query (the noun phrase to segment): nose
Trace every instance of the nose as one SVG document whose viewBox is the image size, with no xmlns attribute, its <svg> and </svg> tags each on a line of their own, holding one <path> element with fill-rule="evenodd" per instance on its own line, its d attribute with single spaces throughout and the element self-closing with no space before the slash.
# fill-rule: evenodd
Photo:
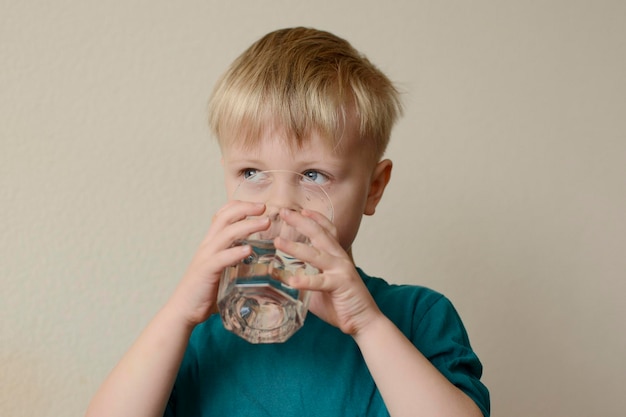
<svg viewBox="0 0 626 417">
<path fill-rule="evenodd" d="M 273 172 L 272 179 L 268 186 L 267 193 L 265 198 L 266 208 L 266 214 L 271 218 L 276 218 L 280 209 L 285 208 L 292 210 L 298 211 L 302 209 L 300 201 L 301 198 L 300 193 L 302 192 L 298 175 L 300 174 L 288 172 Z"/>
</svg>

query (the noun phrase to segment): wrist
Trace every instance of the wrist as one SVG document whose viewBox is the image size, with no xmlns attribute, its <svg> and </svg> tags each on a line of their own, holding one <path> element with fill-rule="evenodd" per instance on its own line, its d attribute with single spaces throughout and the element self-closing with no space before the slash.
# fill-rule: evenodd
<svg viewBox="0 0 626 417">
<path fill-rule="evenodd" d="M 385 332 L 385 329 L 389 326 L 396 326 L 378 309 L 377 312 L 363 322 L 365 323 L 357 329 L 358 330 L 351 335 L 358 345 L 365 343 L 369 340 L 376 339 Z"/>
<path fill-rule="evenodd" d="M 177 301 L 173 296 L 165 305 L 160 312 L 169 323 L 177 328 L 181 328 L 190 333 L 201 321 L 188 311 L 188 309 L 184 307 L 187 303 Z"/>
</svg>

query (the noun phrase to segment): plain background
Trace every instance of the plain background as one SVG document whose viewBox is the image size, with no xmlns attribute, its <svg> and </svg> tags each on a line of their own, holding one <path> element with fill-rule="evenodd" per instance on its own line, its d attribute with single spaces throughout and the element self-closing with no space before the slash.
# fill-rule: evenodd
<svg viewBox="0 0 626 417">
<path fill-rule="evenodd" d="M 626 404 L 623 379 L 626 374 L 626 96 L 626 1 L 431 1 L 329 0 L 307 1 L 94 1 L 86 0 L 20 1 L 0 0 L 0 416 L 81 416 L 98 385 L 174 289 L 224 197 L 218 150 L 206 126 L 207 98 L 219 75 L 244 48 L 271 29 L 300 25 L 329 30 L 349 40 L 393 79 L 404 92 L 405 115 L 395 130 L 388 155 L 395 163 L 393 179 L 376 215 L 365 220 L 355 247 L 355 259 L 365 270 L 393 282 L 425 285 L 447 294 L 458 308 L 485 368 L 484 380 L 491 390 L 493 415 L 551 417 L 623 416 Z"/>
</svg>

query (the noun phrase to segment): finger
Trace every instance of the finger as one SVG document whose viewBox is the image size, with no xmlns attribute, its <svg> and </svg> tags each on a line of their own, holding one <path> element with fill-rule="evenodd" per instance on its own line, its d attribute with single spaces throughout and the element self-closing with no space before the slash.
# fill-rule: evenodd
<svg viewBox="0 0 626 417">
<path fill-rule="evenodd" d="M 228 224 L 224 225 L 218 224 L 214 225 L 214 229 L 209 233 L 205 239 L 205 245 L 220 248 L 224 248 L 232 246 L 234 242 L 245 239 L 248 236 L 253 233 L 268 229 L 270 225 L 270 220 L 266 217 L 251 217 Z"/>
<path fill-rule="evenodd" d="M 309 244 L 305 243 L 295 242 L 285 238 L 277 237 L 274 241 L 276 249 L 284 252 L 289 255 L 320 270 L 323 270 L 330 266 L 329 260 L 330 256 L 325 256 L 324 252 Z"/>
<path fill-rule="evenodd" d="M 307 274 L 303 269 L 299 270 L 288 278 L 287 283 L 289 285 L 300 290 L 327 292 L 331 292 L 336 289 L 336 284 L 326 278 L 323 273 L 317 274 Z"/>
<path fill-rule="evenodd" d="M 319 224 L 325 229 L 331 232 L 331 234 L 336 235 L 336 227 L 334 223 L 328 218 L 320 212 L 304 209 L 300 212 L 304 216 L 312 219 Z"/>
<path fill-rule="evenodd" d="M 248 245 L 241 245 L 239 246 L 234 246 L 218 252 L 210 259 L 210 270 L 214 273 L 220 273 L 227 267 L 235 265 L 244 259 L 252 253 L 252 248 Z M 202 262 L 209 262 L 209 260 L 204 257 Z"/>
<path fill-rule="evenodd" d="M 336 232 L 335 226 L 327 220 L 324 220 L 322 216 L 318 214 L 320 222 L 317 221 L 309 215 L 306 216 L 300 213 L 288 210 L 281 210 L 280 214 L 286 223 L 295 228 L 296 230 L 309 238 L 311 245 L 322 250 L 326 250 L 338 257 L 343 251 L 335 236 Z M 330 230 L 326 228 L 320 223 L 325 223 Z M 315 213 L 308 211 L 309 214 Z"/>
<path fill-rule="evenodd" d="M 265 207 L 263 203 L 254 203 L 237 201 L 233 200 L 224 205 L 213 217 L 211 225 L 205 237 L 204 242 L 215 241 L 221 242 L 225 240 L 230 241 L 245 232 L 238 231 L 237 229 L 233 230 L 229 233 L 224 232 L 229 225 L 237 223 L 252 216 L 258 216 L 264 211 Z"/>
<path fill-rule="evenodd" d="M 230 201 L 217 211 L 213 217 L 212 223 L 227 224 L 233 223 L 244 219 L 250 216 L 257 216 L 262 214 L 265 209 L 265 205 L 261 203 L 246 202 L 235 200 Z"/>
<path fill-rule="evenodd" d="M 320 232 L 325 231 L 324 227 L 314 219 L 310 217 L 304 215 L 300 212 L 295 211 L 286 209 L 281 209 L 280 213 L 280 217 L 290 226 L 309 237 L 311 233 Z"/>
</svg>

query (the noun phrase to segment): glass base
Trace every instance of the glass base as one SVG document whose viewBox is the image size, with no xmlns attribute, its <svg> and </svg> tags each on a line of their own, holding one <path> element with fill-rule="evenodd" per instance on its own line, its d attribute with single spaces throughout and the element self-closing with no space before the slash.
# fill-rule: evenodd
<svg viewBox="0 0 626 417">
<path fill-rule="evenodd" d="M 304 322 L 307 311 L 307 305 L 308 297 L 300 291 L 296 290 L 269 276 L 262 276 L 235 280 L 228 290 L 218 301 L 218 306 L 223 323 L 226 329 L 236 334 L 251 343 L 280 343 L 285 341 L 301 328 Z"/>
</svg>

